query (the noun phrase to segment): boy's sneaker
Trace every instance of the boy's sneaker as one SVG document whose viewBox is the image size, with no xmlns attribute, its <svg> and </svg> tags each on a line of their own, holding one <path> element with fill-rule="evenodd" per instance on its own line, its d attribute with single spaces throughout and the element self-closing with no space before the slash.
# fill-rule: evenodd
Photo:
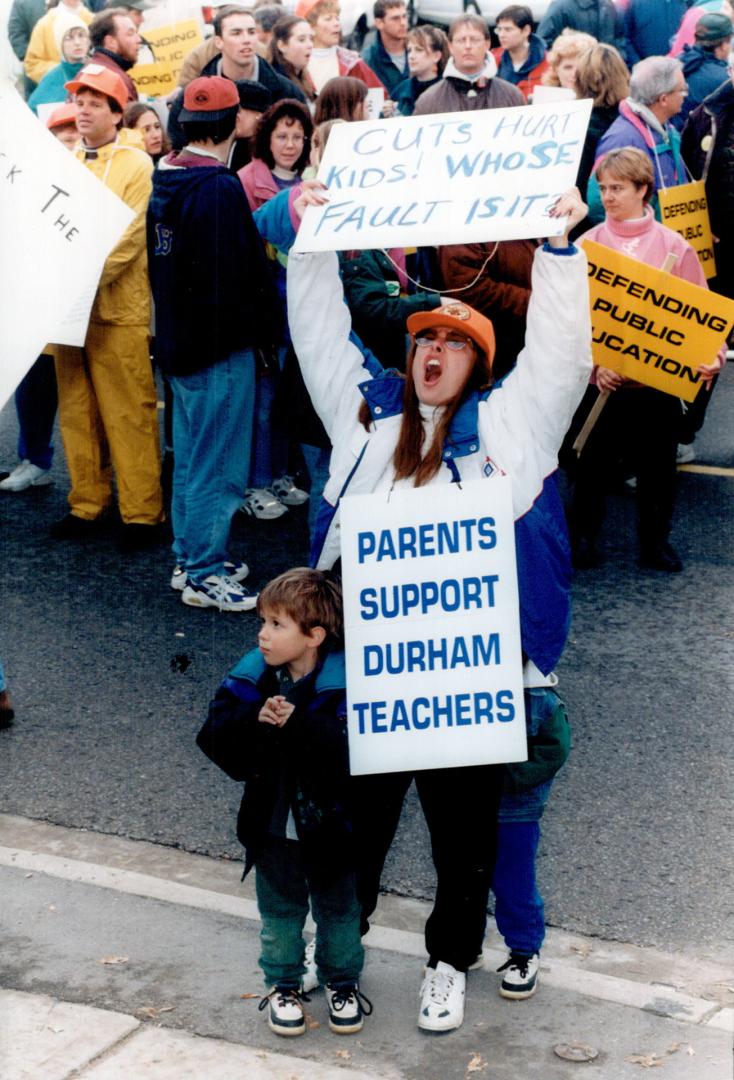
<svg viewBox="0 0 734 1080">
<path fill-rule="evenodd" d="M 696 455 L 694 446 L 691 442 L 690 444 L 678 444 L 676 456 L 676 464 L 680 465 L 692 463 L 696 460 Z M 2 483 L 0 487 L 4 486 L 5 482 Z"/>
<path fill-rule="evenodd" d="M 290 1037 L 304 1034 L 306 1030 L 306 1024 L 303 1006 L 299 992 L 293 988 L 275 986 L 260 1002 L 258 1010 L 262 1011 L 267 1008 L 268 1012 L 267 1018 L 270 1029 L 280 1036 Z"/>
<path fill-rule="evenodd" d="M 33 486 L 45 486 L 52 483 L 50 469 L 43 469 L 33 464 L 25 458 L 7 477 L 0 482 L 0 490 L 15 492 L 19 492 Z"/>
<path fill-rule="evenodd" d="M 281 502 L 287 506 L 298 506 L 307 502 L 310 497 L 309 493 L 297 487 L 292 476 L 285 475 L 272 483 L 271 489 L 274 494 Z"/>
<path fill-rule="evenodd" d="M 539 954 L 535 953 L 529 956 L 511 950 L 505 963 L 496 970 L 505 973 L 500 986 L 499 992 L 502 997 L 514 1000 L 521 1000 L 529 998 L 536 992 L 538 984 L 539 962 Z"/>
<path fill-rule="evenodd" d="M 223 611 L 251 611 L 257 604 L 257 594 L 250 593 L 245 587 L 225 576 L 210 575 L 201 583 L 187 583 L 182 593 L 182 602 L 190 606 L 201 607 L 213 607 Z"/>
<path fill-rule="evenodd" d="M 464 972 L 458 971 L 452 966 L 443 962 L 438 962 L 436 968 L 428 968 L 420 990 L 420 1005 L 418 1025 L 422 1030 L 433 1031 L 448 1031 L 460 1027 L 463 1021 L 466 977 Z"/>
<path fill-rule="evenodd" d="M 319 982 L 315 959 L 316 938 L 314 937 L 306 946 L 304 957 L 305 971 L 302 980 L 302 992 L 307 994 L 319 988 Z"/>
<path fill-rule="evenodd" d="M 373 1010 L 372 1004 L 359 990 L 358 983 L 327 985 L 326 992 L 329 1014 L 329 1027 L 331 1031 L 340 1034 L 353 1034 L 358 1032 L 362 1029 L 364 1021 L 364 1015 L 370 1015 Z"/>
<path fill-rule="evenodd" d="M 240 507 L 240 511 L 259 520 L 276 520 L 287 512 L 287 506 L 268 489 L 247 489 L 244 500 Z"/>
<path fill-rule="evenodd" d="M 246 579 L 249 573 L 249 568 L 245 562 L 235 563 L 225 561 L 224 566 L 225 575 L 235 582 L 239 583 Z M 177 591 L 183 591 L 187 583 L 187 572 L 181 567 L 176 565 L 172 573 L 170 584 L 171 588 Z"/>
</svg>

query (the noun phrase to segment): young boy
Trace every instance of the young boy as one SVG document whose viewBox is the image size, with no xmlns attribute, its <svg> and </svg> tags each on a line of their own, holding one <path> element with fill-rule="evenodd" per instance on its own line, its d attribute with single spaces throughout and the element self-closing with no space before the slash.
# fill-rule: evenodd
<svg viewBox="0 0 734 1080">
<path fill-rule="evenodd" d="M 330 1029 L 339 1034 L 357 1033 L 373 1007 L 359 991 L 358 981 L 364 960 L 352 857 L 344 657 L 341 651 L 342 631 L 341 593 L 338 584 L 321 571 L 297 567 L 272 580 L 258 596 L 257 610 L 262 622 L 257 647 L 238 663 L 219 688 L 197 742 L 201 749 L 232 778 L 246 783 L 238 818 L 238 837 L 246 849 L 245 874 L 256 864 L 257 901 L 262 922 L 260 963 L 269 989 L 260 1006 L 268 1010 L 268 1024 L 277 1035 L 294 1036 L 305 1033 L 302 984 L 305 944 L 302 933 L 309 906 L 318 929 L 315 958 L 320 982 L 326 987 Z"/>
</svg>

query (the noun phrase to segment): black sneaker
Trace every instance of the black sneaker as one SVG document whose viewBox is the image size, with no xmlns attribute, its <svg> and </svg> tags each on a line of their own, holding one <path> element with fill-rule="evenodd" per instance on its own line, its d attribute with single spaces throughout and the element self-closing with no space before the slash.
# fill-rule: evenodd
<svg viewBox="0 0 734 1080">
<path fill-rule="evenodd" d="M 54 524 L 49 531 L 51 538 L 59 540 L 80 540 L 95 537 L 100 530 L 101 523 L 99 518 L 91 520 L 84 519 L 70 513 Z"/>
<path fill-rule="evenodd" d="M 364 1021 L 364 1015 L 370 1015 L 373 1010 L 372 1004 L 360 991 L 357 983 L 349 984 L 331 984 L 326 986 L 326 993 L 329 1012 L 329 1029 L 338 1034 L 353 1034 L 358 1032 L 362 1029 Z"/>
<path fill-rule="evenodd" d="M 499 991 L 500 995 L 507 999 L 520 1000 L 529 998 L 536 992 L 538 984 L 539 954 L 526 955 L 511 950 L 508 958 L 505 963 L 498 968 L 498 972 L 505 972 Z"/>
<path fill-rule="evenodd" d="M 640 553 L 639 566 L 646 569 L 651 569 L 669 573 L 677 573 L 683 571 L 683 565 L 681 560 L 670 544 L 665 542 L 658 545 L 642 548 Z"/>
<path fill-rule="evenodd" d="M 268 1010 L 268 1024 L 271 1030 L 281 1036 L 290 1037 L 302 1035 L 306 1032 L 306 1023 L 302 1000 L 309 1001 L 296 988 L 275 986 L 260 1002 L 259 1011 Z"/>
</svg>

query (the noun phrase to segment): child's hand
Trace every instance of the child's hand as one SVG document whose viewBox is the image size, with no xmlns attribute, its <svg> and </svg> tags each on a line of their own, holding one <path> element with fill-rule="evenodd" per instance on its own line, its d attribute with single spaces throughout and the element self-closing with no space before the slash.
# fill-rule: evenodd
<svg viewBox="0 0 734 1080">
<path fill-rule="evenodd" d="M 280 695 L 276 695 L 267 699 L 264 704 L 259 713 L 258 718 L 260 722 L 271 724 L 275 726 L 282 727 L 291 715 L 294 709 L 293 703 L 288 702 L 284 696 Z"/>
</svg>

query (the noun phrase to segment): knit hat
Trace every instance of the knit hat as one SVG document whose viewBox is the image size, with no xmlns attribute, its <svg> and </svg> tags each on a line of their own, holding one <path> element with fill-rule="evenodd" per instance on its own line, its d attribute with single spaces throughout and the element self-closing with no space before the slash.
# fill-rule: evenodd
<svg viewBox="0 0 734 1080">
<path fill-rule="evenodd" d="M 262 113 L 270 106 L 272 98 L 268 89 L 259 82 L 250 80 L 239 80 L 235 83 L 239 96 L 239 104 L 241 108 Z"/>
<path fill-rule="evenodd" d="M 68 10 L 64 7 L 58 7 L 56 16 L 54 17 L 52 27 L 55 43 L 60 56 L 63 60 L 62 44 L 64 36 L 71 30 L 77 28 L 81 28 L 88 34 L 87 25 L 76 13 Z"/>
<path fill-rule="evenodd" d="M 452 301 L 446 304 L 427 312 L 414 313 L 407 318 L 407 330 L 414 336 L 430 328 L 443 327 L 454 330 L 472 339 L 485 354 L 491 367 L 495 352 L 495 336 L 492 322 L 470 306 L 460 302 Z"/>
<path fill-rule="evenodd" d="M 183 122 L 216 121 L 224 118 L 234 109 L 240 108 L 240 99 L 236 85 L 232 80 L 219 76 L 201 76 L 188 84 L 185 89 L 183 105 L 178 118 Z"/>
<path fill-rule="evenodd" d="M 707 12 L 700 17 L 695 28 L 695 40 L 698 45 L 714 46 L 734 35 L 734 26 L 730 18 L 723 13 Z"/>
<path fill-rule="evenodd" d="M 93 62 L 88 64 L 78 72 L 74 79 L 64 84 L 64 89 L 71 93 L 75 92 L 83 88 L 89 88 L 97 91 L 116 101 L 122 111 L 126 108 L 129 98 L 128 91 L 121 77 L 110 69 Z"/>
</svg>

